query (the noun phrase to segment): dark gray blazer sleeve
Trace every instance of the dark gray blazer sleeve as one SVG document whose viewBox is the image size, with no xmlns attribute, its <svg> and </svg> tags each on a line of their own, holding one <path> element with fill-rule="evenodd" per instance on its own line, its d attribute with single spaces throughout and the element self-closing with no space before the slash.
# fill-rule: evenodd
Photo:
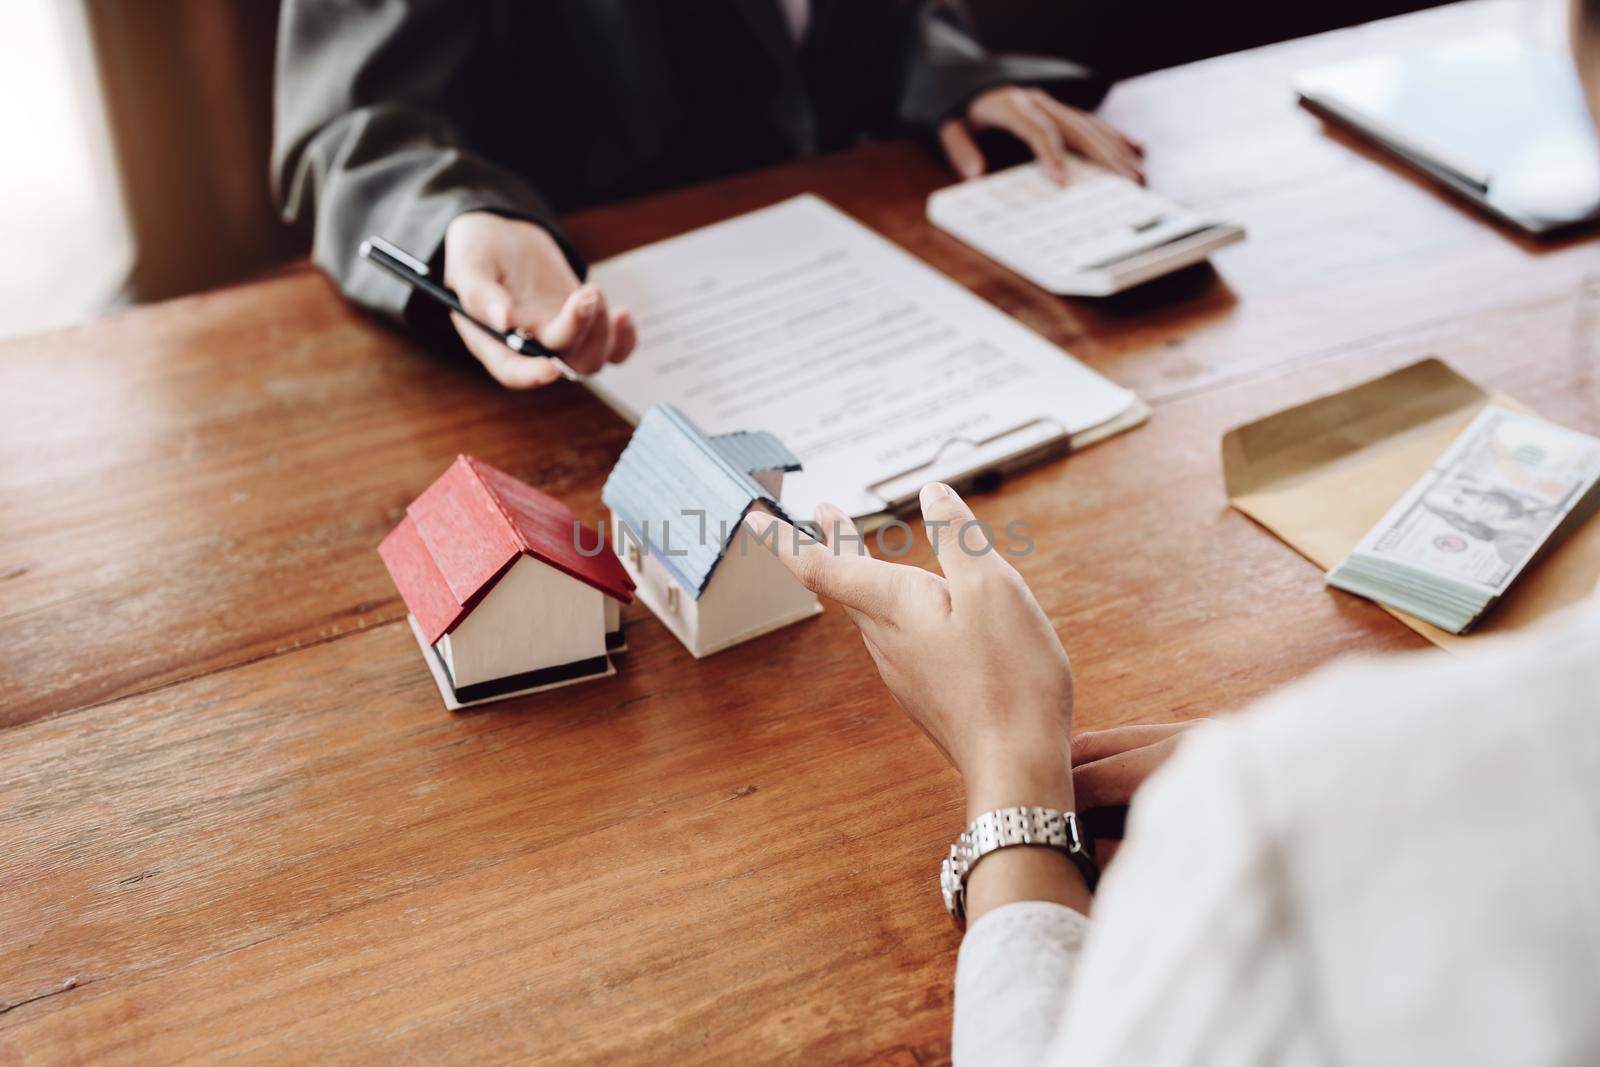
<svg viewBox="0 0 1600 1067">
<path fill-rule="evenodd" d="M 1039 87 L 1064 101 L 1087 109 L 1097 105 L 1109 89 L 1109 82 L 1082 65 L 1050 57 L 988 53 L 969 33 L 969 21 L 959 0 L 934 0 L 926 4 L 919 18 L 901 110 L 903 119 L 929 133 L 945 120 L 960 113 L 973 98 L 986 89 L 1009 84 Z"/>
<path fill-rule="evenodd" d="M 482 209 L 537 221 L 559 235 L 551 208 L 524 180 L 474 152 L 462 139 L 447 110 L 448 92 L 479 31 L 479 5 L 445 0 L 286 0 L 281 13 L 274 108 L 273 187 L 285 220 L 312 229 L 314 259 L 352 300 L 380 313 L 401 318 L 411 292 L 403 284 L 358 259 L 357 249 L 363 237 L 376 232 L 426 260 L 437 261 L 448 222 L 463 212 Z"/>
</svg>

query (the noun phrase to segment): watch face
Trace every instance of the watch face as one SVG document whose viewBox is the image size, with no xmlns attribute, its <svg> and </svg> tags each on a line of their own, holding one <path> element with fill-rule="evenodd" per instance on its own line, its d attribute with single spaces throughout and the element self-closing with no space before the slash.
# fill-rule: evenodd
<svg viewBox="0 0 1600 1067">
<path fill-rule="evenodd" d="M 954 915 L 956 911 L 956 894 L 959 888 L 956 882 L 955 873 L 949 860 L 947 859 L 941 862 L 940 877 L 940 887 L 946 908 Z"/>
</svg>

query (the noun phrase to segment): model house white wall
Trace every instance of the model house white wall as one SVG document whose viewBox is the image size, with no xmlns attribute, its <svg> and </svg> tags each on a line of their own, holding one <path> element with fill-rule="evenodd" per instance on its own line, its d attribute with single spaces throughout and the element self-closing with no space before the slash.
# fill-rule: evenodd
<svg viewBox="0 0 1600 1067">
<path fill-rule="evenodd" d="M 749 535 L 736 532 L 700 599 L 689 596 L 657 555 L 647 550 L 618 517 L 613 518 L 612 543 L 634 583 L 637 595 L 697 659 L 818 613 L 822 609 L 815 595 L 801 585 L 772 551 Z"/>
<path fill-rule="evenodd" d="M 660 558 L 652 552 L 630 531 L 620 517 L 612 516 L 612 547 L 636 585 L 635 593 L 692 653 L 696 649 L 699 638 L 699 603 L 678 586 L 676 579 L 663 565 Z"/>
<path fill-rule="evenodd" d="M 697 658 L 817 613 L 821 608 L 768 547 L 748 542 L 741 520 L 754 508 L 783 517 L 780 501 L 785 472 L 801 470 L 800 460 L 771 432 L 740 430 L 708 436 L 681 411 L 669 404 L 655 404 L 645 412 L 602 489 L 602 500 L 612 511 L 612 547 L 637 595 Z"/>
<path fill-rule="evenodd" d="M 751 535 L 740 532 L 730 541 L 723 559 L 699 601 L 702 656 L 816 614 L 821 608 L 816 596 L 800 584 L 774 552 Z"/>
<path fill-rule="evenodd" d="M 616 608 L 615 601 L 591 587 L 542 562 L 525 555 L 518 560 L 453 631 L 440 639 L 436 648 L 449 666 L 456 688 L 605 655 L 608 607 Z"/>
</svg>

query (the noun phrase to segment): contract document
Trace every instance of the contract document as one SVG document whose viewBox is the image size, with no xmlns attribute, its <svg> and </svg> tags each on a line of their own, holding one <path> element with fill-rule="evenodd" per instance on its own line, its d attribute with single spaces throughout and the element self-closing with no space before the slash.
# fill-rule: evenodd
<svg viewBox="0 0 1600 1067">
<path fill-rule="evenodd" d="M 817 197 L 805 195 L 601 262 L 590 273 L 613 306 L 628 307 L 636 320 L 640 344 L 628 362 L 607 367 L 587 382 L 600 397 L 633 423 L 657 401 L 676 405 L 709 434 L 761 429 L 776 434 L 805 467 L 784 482 L 782 504 L 797 519 L 809 519 L 816 504 L 827 499 L 860 520 L 908 506 L 927 480 L 962 483 L 1101 438 L 1144 421 L 1149 411 L 1132 392 L 1115 385 L 969 291 Z"/>
</svg>

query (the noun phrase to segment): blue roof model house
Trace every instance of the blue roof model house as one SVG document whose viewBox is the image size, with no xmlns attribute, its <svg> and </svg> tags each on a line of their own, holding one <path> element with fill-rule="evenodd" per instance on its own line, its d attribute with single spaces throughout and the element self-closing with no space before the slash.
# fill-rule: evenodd
<svg viewBox="0 0 1600 1067">
<path fill-rule="evenodd" d="M 818 613 L 822 609 L 816 597 L 797 582 L 777 557 L 742 529 L 742 519 L 753 508 L 787 519 L 779 503 L 784 472 L 800 470 L 800 463 L 771 433 L 747 432 L 707 436 L 677 408 L 659 403 L 645 414 L 602 490 L 602 500 L 613 513 L 612 543 L 643 601 L 697 658 Z"/>
</svg>

